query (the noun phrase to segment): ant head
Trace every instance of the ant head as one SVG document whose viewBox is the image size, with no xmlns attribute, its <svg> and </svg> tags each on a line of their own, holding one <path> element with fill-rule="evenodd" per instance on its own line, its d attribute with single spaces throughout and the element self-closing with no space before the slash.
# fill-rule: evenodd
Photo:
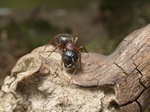
<svg viewBox="0 0 150 112">
<path fill-rule="evenodd" d="M 68 50 L 64 51 L 64 53 L 62 55 L 62 59 L 64 63 L 64 65 L 66 68 L 70 68 L 74 65 L 75 65 L 78 60 L 78 53 L 76 51 L 72 50 Z"/>
</svg>

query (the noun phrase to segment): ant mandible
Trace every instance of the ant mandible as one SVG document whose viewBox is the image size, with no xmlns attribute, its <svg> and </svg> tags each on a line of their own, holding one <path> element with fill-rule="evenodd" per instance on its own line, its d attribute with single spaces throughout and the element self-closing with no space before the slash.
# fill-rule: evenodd
<svg viewBox="0 0 150 112">
<path fill-rule="evenodd" d="M 59 48 L 59 49 L 62 53 L 62 60 L 64 64 L 64 65 L 66 68 L 70 68 L 74 65 L 75 66 L 77 65 L 75 65 L 79 59 L 80 65 L 80 69 L 81 67 L 81 51 L 79 51 L 83 48 L 88 54 L 88 52 L 85 48 L 84 46 L 80 46 L 78 49 L 75 45 L 78 39 L 77 37 L 75 38 L 68 34 L 60 34 L 56 36 L 54 37 L 56 38 L 54 38 L 48 43 L 44 49 L 45 50 L 47 46 L 51 44 L 54 39 L 56 40 L 57 45 L 55 49 L 51 51 L 51 53 L 47 56 L 50 56 L 55 50 Z"/>
</svg>

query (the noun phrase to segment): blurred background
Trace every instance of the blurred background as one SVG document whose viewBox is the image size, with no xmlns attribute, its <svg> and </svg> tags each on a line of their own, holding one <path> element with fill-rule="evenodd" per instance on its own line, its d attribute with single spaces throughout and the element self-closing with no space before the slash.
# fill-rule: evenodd
<svg viewBox="0 0 150 112">
<path fill-rule="evenodd" d="M 104 54 L 108 55 L 114 51 L 114 50 L 123 39 L 125 37 L 129 34 L 135 30 L 140 28 L 150 23 L 150 0 L 20 0 L 0 0 L 0 87 L 3 83 L 3 80 L 5 76 L 9 75 L 12 68 L 20 57 L 27 53 L 31 52 L 35 48 L 46 44 L 56 35 L 62 33 L 68 33 L 75 37 L 79 38 L 77 45 L 78 46 L 84 45 L 89 52 L 95 52 Z"/>
</svg>

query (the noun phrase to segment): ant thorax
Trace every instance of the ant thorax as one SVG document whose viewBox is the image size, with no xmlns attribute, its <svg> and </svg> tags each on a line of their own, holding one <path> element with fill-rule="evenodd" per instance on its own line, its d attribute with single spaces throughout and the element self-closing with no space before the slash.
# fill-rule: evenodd
<svg viewBox="0 0 150 112">
<path fill-rule="evenodd" d="M 66 49 L 71 50 L 75 50 L 76 47 L 75 46 L 74 42 L 68 42 L 66 45 Z"/>
</svg>

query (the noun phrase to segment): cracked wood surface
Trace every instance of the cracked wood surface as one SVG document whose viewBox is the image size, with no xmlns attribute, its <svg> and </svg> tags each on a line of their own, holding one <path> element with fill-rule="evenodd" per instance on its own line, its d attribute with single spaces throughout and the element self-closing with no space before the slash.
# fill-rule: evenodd
<svg viewBox="0 0 150 112">
<path fill-rule="evenodd" d="M 5 102 L 9 95 L 12 99 L 10 106 L 13 102 L 17 103 L 11 108 L 15 110 L 23 107 L 19 105 L 23 105 L 26 110 L 34 111 L 38 108 L 32 100 L 37 100 L 32 94 L 39 97 L 39 94 L 48 99 L 42 99 L 43 103 L 48 105 L 40 109 L 46 109 L 54 104 L 47 102 L 53 99 L 52 94 L 55 90 L 54 102 L 60 100 L 58 104 L 52 107 L 57 110 L 60 105 L 63 111 L 74 111 L 78 109 L 77 111 L 95 111 L 112 111 L 111 105 L 116 111 L 131 112 L 144 112 L 149 111 L 150 97 L 150 25 L 147 26 L 136 31 L 135 31 L 124 39 L 113 53 L 108 56 L 101 55 L 96 53 L 82 53 L 82 70 L 78 69 L 76 73 L 72 75 L 75 70 L 69 71 L 63 68 L 61 60 L 61 55 L 58 50 L 48 57 L 49 52 L 55 48 L 52 46 L 48 46 L 44 52 L 43 50 L 45 46 L 40 47 L 32 51 L 31 53 L 24 56 L 18 61 L 16 65 L 12 70 L 11 76 L 6 77 L 4 84 L 1 89 L 0 100 Z M 68 91 L 68 95 L 72 95 L 73 91 L 74 91 L 79 99 L 80 96 L 81 104 L 72 96 L 60 99 L 61 93 L 66 94 Z M 29 102 L 33 105 L 30 107 L 28 103 L 24 104 L 28 98 L 33 99 Z M 101 102 L 94 103 L 98 97 Z M 66 90 L 58 93 L 57 95 L 58 90 L 61 90 L 62 88 Z M 81 92 L 87 96 L 86 100 L 82 95 Z M 109 92 L 113 96 L 109 100 Z M 78 102 L 74 104 L 70 102 L 71 98 L 74 102 Z M 0 107 L 4 109 L 7 104 Z M 13 100 L 13 98 L 16 99 L 23 98 L 20 100 Z M 74 88 L 74 84 L 75 85 L 80 88 Z M 59 87 L 55 88 L 56 84 Z M 95 104 L 93 107 L 90 105 Z M 56 96 L 59 97 L 57 100 Z M 92 98 L 94 102 L 90 99 Z M 102 90 L 98 90 L 101 88 Z"/>
<path fill-rule="evenodd" d="M 137 107 L 137 110 L 144 111 L 145 109 L 150 103 L 150 91 L 148 91 L 150 86 L 150 25 L 147 26 L 134 32 L 125 38 L 115 51 L 110 55 L 102 58 L 99 56 L 97 57 L 92 54 L 90 57 L 83 57 L 82 60 L 86 59 L 85 62 L 89 62 L 93 65 L 88 67 L 86 66 L 83 67 L 89 69 L 88 73 L 78 75 L 74 75 L 73 78 L 75 81 L 75 83 L 81 86 L 99 86 L 112 85 L 115 87 L 118 103 L 122 110 L 126 110 L 129 106 L 127 105 L 130 105 L 130 111 L 132 111 Z M 143 102 L 139 102 L 141 97 L 145 98 Z M 147 91 L 149 92 L 149 94 L 144 94 L 146 90 Z M 145 105 L 144 107 L 143 103 L 144 101 Z M 147 96 L 142 96 L 143 94 Z M 136 103 L 137 106 L 135 106 Z M 92 58 L 91 60 L 89 59 Z M 97 60 L 94 59 L 96 58 Z"/>
</svg>

